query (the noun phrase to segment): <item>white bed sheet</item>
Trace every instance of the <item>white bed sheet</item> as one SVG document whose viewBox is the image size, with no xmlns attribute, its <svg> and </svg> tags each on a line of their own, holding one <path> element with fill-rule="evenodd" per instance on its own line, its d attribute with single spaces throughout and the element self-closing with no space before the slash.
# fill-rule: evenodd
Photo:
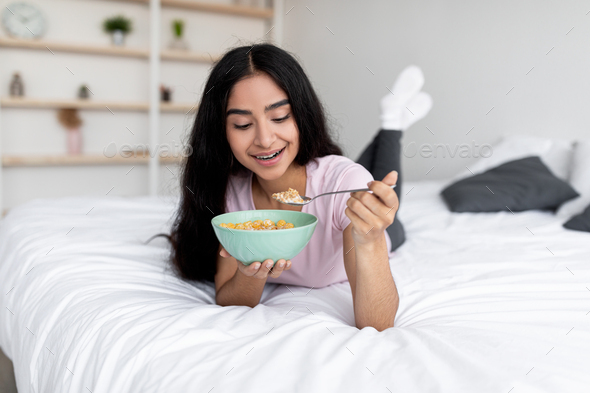
<svg viewBox="0 0 590 393">
<path fill-rule="evenodd" d="M 35 201 L 12 210 L 0 225 L 0 346 L 14 363 L 19 392 L 298 392 L 302 391 L 325 392 L 587 392 L 590 381 L 590 234 L 564 230 L 555 215 L 543 212 L 476 214 L 451 214 L 438 195 L 444 182 L 406 183 L 400 216 L 407 230 L 407 241 L 390 261 L 401 299 L 395 327 L 379 333 L 374 328 L 355 329 L 349 283 L 342 283 L 320 289 L 267 284 L 260 304 L 254 308 L 215 306 L 213 286 L 180 281 L 166 267 L 167 246 L 161 238 L 143 246 L 147 237 L 169 228 L 175 200 L 158 198 L 72 198 Z"/>
</svg>

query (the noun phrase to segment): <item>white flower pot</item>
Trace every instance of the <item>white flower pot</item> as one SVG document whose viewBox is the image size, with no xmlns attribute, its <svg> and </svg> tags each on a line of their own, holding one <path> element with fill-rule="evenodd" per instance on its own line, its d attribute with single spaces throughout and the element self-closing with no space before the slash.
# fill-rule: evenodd
<svg viewBox="0 0 590 393">
<path fill-rule="evenodd" d="M 174 37 L 172 41 L 170 42 L 169 47 L 170 49 L 183 50 L 188 50 L 189 48 L 188 44 L 182 39 L 184 38 Z"/>
<path fill-rule="evenodd" d="M 116 30 L 111 33 L 112 41 L 113 45 L 118 46 L 122 46 L 124 45 L 125 33 L 121 30 Z"/>
</svg>

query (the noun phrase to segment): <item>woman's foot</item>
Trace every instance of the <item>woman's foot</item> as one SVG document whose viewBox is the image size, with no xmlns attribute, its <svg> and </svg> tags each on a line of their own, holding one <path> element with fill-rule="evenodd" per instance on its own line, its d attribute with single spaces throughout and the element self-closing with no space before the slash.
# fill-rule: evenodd
<svg viewBox="0 0 590 393">
<path fill-rule="evenodd" d="M 404 130 L 408 128 L 413 124 L 426 116 L 432 107 L 433 101 L 431 97 L 428 93 L 424 92 L 420 92 L 410 100 L 407 104 L 403 113 L 401 128 L 399 129 Z"/>
<path fill-rule="evenodd" d="M 420 68 L 416 66 L 407 66 L 400 74 L 396 80 L 390 92 L 381 99 L 381 121 L 382 129 L 391 130 L 404 130 L 425 116 L 432 106 L 432 98 L 426 93 L 421 93 L 420 90 L 424 83 L 424 77 Z"/>
</svg>

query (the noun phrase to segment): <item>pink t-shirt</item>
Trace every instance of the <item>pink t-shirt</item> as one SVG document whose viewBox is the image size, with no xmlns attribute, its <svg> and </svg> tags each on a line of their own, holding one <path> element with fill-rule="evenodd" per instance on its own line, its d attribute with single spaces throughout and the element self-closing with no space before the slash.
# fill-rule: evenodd
<svg viewBox="0 0 590 393">
<path fill-rule="evenodd" d="M 309 205 L 303 206 L 302 211 L 315 215 L 318 219 L 318 223 L 310 241 L 300 254 L 292 259 L 292 266 L 290 270 L 282 272 L 278 278 L 269 277 L 266 282 L 320 288 L 332 284 L 348 280 L 344 266 L 343 253 L 343 231 L 351 222 L 345 214 L 346 203 L 350 196 L 349 192 L 319 198 Z M 306 165 L 306 196 L 313 196 L 332 191 L 362 188 L 366 188 L 368 182 L 373 180 L 372 175 L 362 166 L 343 156 L 330 155 L 313 160 Z M 252 194 L 252 171 L 246 175 L 230 177 L 226 198 L 226 212 L 249 210 L 255 210 Z M 391 247 L 390 240 L 386 233 L 387 246 L 389 251 Z"/>
</svg>

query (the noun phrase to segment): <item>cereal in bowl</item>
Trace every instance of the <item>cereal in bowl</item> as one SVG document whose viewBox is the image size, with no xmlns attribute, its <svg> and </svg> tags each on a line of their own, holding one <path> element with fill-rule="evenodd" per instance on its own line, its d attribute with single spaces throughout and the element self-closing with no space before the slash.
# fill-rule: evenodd
<svg viewBox="0 0 590 393">
<path fill-rule="evenodd" d="M 247 222 L 234 224 L 235 223 L 221 223 L 220 226 L 225 228 L 241 230 L 274 230 L 289 229 L 294 228 L 294 224 L 288 223 L 284 220 L 280 220 L 276 222 L 276 223 L 269 219 L 264 220 L 246 221 Z"/>
</svg>

